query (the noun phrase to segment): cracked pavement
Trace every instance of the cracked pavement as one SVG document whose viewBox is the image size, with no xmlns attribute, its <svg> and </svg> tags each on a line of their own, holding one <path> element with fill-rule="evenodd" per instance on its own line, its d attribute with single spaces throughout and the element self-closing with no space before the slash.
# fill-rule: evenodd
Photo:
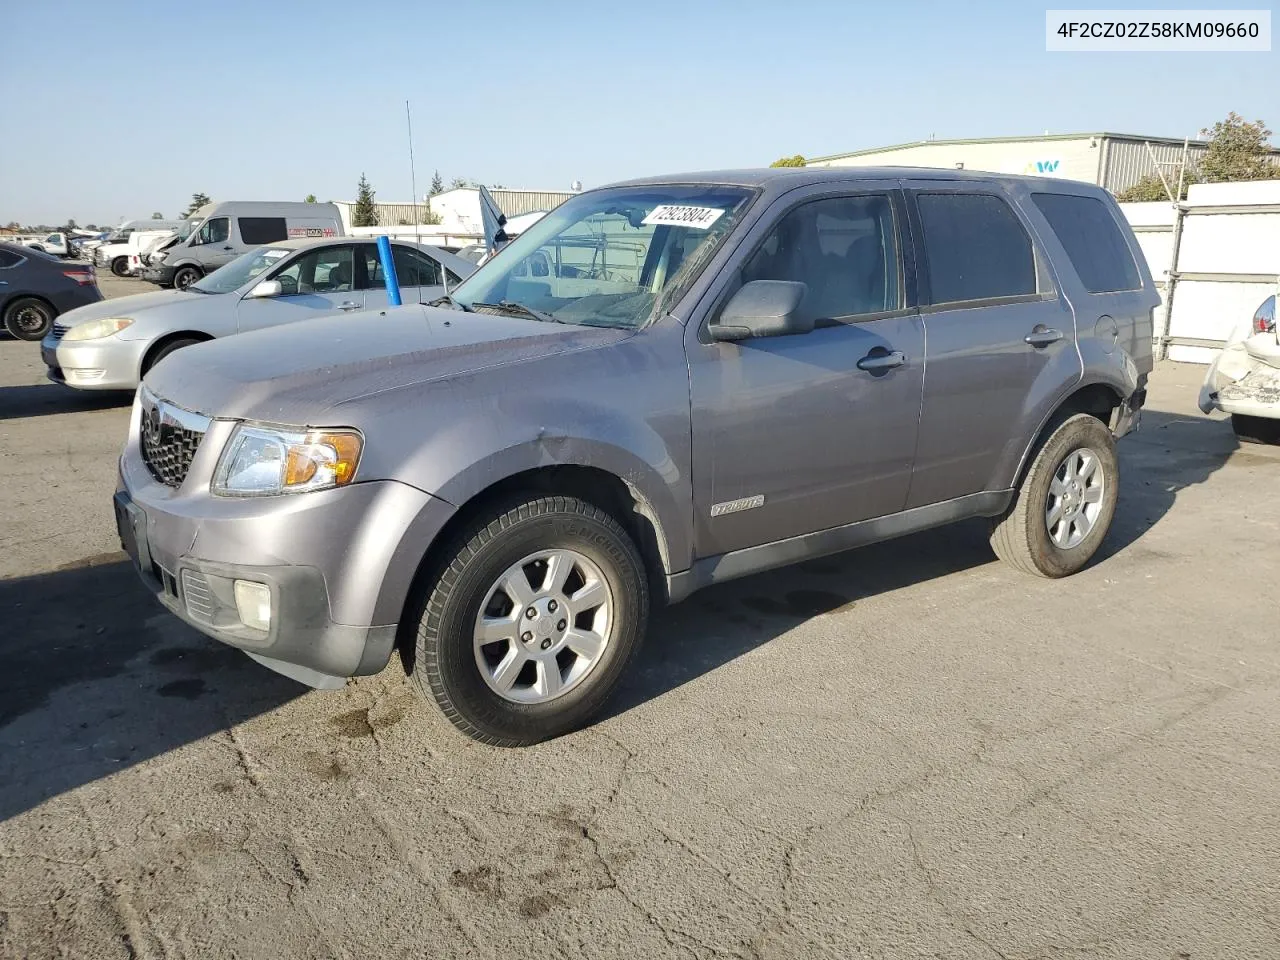
<svg viewBox="0 0 1280 960">
<path fill-rule="evenodd" d="M 655 617 L 644 653 L 610 713 L 593 728 L 528 750 L 496 750 L 463 740 L 391 669 L 335 692 L 310 692 L 183 626 L 146 596 L 117 548 L 109 508 L 114 458 L 128 406 L 45 387 L 35 345 L 0 340 L 0 445 L 10 481 L 0 534 L 0 602 L 8 667 L 0 681 L 0 957 L 477 957 L 831 957 L 1273 959 L 1280 955 L 1280 516 L 1275 509 L 1280 449 L 1237 447 L 1228 426 L 1193 410 L 1202 367 L 1165 364 L 1154 378 L 1143 432 L 1121 444 L 1123 495 L 1101 560 L 1064 582 L 1028 579 L 993 561 L 980 525 L 966 524 L 714 588 Z"/>
</svg>

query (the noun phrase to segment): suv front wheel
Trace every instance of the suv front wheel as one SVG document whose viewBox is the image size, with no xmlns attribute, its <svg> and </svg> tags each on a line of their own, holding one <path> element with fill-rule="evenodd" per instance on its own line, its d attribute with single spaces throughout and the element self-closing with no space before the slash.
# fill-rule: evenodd
<svg viewBox="0 0 1280 960">
<path fill-rule="evenodd" d="M 1118 500 L 1119 472 L 1114 439 L 1107 426 L 1090 414 L 1075 414 L 1064 420 L 1051 432 L 1035 456 L 1006 513 L 993 522 L 990 543 L 999 558 L 1019 570 L 1044 577 L 1062 577 L 1077 572 L 1093 557 L 1108 532 Z"/>
<path fill-rule="evenodd" d="M 571 496 L 522 499 L 481 517 L 443 556 L 420 615 L 410 676 L 423 693 L 431 697 L 455 726 L 474 739 L 497 746 L 523 746 L 566 733 L 585 724 L 598 712 L 617 685 L 643 638 L 650 603 L 644 565 L 633 541 L 612 515 Z"/>
</svg>

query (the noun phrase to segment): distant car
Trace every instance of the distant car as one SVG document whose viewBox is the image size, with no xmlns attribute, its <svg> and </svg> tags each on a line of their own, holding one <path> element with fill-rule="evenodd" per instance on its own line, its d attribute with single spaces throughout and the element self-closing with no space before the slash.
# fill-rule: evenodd
<svg viewBox="0 0 1280 960">
<path fill-rule="evenodd" d="M 1240 439 L 1247 442 L 1280 443 L 1280 343 L 1276 320 L 1277 296 L 1273 295 L 1263 301 L 1248 324 L 1237 329 L 1210 367 L 1200 393 L 1199 406 L 1205 414 L 1217 409 L 1230 414 L 1233 428 Z"/>
<path fill-rule="evenodd" d="M 135 389 L 143 375 L 165 356 L 193 344 L 250 330 L 341 313 L 384 308 L 389 304 L 375 241 L 336 238 L 285 240 L 255 249 L 182 290 L 160 291 L 118 298 L 68 314 L 50 329 L 41 346 L 49 380 L 85 390 Z M 451 288 L 475 270 L 472 264 L 435 248 L 397 241 L 391 245 L 404 303 L 440 298 L 446 278 Z"/>
<path fill-rule="evenodd" d="M 40 340 L 51 328 L 59 314 L 103 300 L 93 267 L 86 264 L 70 264 L 33 248 L 9 243 L 0 243 L 0 315 L 5 329 L 16 338 L 31 341 Z"/>
<path fill-rule="evenodd" d="M 67 258 L 73 255 L 72 244 L 74 239 L 67 234 L 59 232 L 49 234 L 41 239 L 29 242 L 25 244 L 35 250 L 59 257 Z"/>
</svg>

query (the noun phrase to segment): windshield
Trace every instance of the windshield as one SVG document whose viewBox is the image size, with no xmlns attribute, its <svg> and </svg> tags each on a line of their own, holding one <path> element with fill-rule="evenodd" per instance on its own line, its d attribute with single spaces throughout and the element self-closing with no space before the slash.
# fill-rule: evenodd
<svg viewBox="0 0 1280 960">
<path fill-rule="evenodd" d="M 270 268 L 294 251 L 288 249 L 261 247 L 239 257 L 188 287 L 202 293 L 228 293 L 238 289 Z"/>
<path fill-rule="evenodd" d="M 536 223 L 475 272 L 451 297 L 458 305 L 483 312 L 532 312 L 547 320 L 578 325 L 637 328 L 669 306 L 674 294 L 688 285 L 741 216 L 753 194 L 746 188 L 721 185 L 662 184 L 604 189 L 573 197 Z"/>
</svg>

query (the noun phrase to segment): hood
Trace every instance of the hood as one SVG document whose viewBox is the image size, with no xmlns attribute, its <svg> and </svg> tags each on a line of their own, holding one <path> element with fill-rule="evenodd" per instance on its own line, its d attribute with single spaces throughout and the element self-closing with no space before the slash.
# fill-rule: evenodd
<svg viewBox="0 0 1280 960">
<path fill-rule="evenodd" d="M 171 306 L 182 301 L 211 296 L 210 295 L 170 290 L 161 290 L 153 292 L 109 299 L 98 302 L 66 312 L 57 319 L 60 324 L 70 327 L 85 322 L 110 317 L 136 317 L 139 313 L 157 307 Z"/>
<path fill-rule="evenodd" d="M 342 405 L 371 400 L 390 392 L 495 367 L 617 342 L 631 335 L 633 331 L 569 325 L 414 305 L 333 316 L 227 337 L 179 351 L 151 370 L 144 381 L 151 392 L 188 410 L 213 417 L 256 420 L 301 425 L 334 425 L 345 421 Z"/>
</svg>

